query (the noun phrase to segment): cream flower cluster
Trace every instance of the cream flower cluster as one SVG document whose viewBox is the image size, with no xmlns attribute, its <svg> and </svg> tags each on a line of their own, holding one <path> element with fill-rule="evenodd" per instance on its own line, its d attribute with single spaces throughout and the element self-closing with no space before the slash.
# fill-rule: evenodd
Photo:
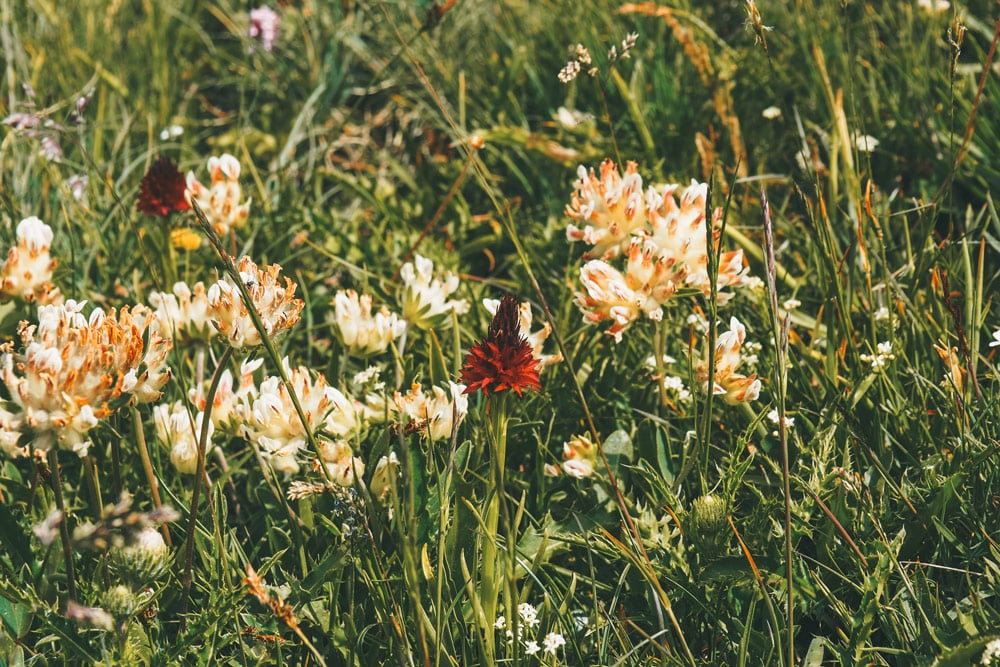
<svg viewBox="0 0 1000 667">
<path fill-rule="evenodd" d="M 175 468 L 183 474 L 195 474 L 197 470 L 198 452 L 198 444 L 205 416 L 203 411 L 192 416 L 182 402 L 176 402 L 171 405 L 161 404 L 154 407 L 154 422 L 158 439 L 170 448 L 170 459 Z M 214 425 L 211 421 L 207 427 L 207 442 L 203 445 L 207 449 L 214 430 Z"/>
<path fill-rule="evenodd" d="M 164 363 L 171 344 L 170 340 L 161 338 L 155 331 L 145 334 L 156 317 L 142 306 L 107 312 L 95 308 L 88 320 L 81 312 L 85 302 L 68 301 L 64 304 L 39 306 L 38 323 L 33 325 L 22 322 L 18 332 L 25 350 L 15 355 L 13 342 L 0 347 L 0 377 L 6 386 L 15 411 L 0 414 L 4 432 L 3 441 L 8 454 L 15 455 L 25 452 L 16 448 L 14 432 L 30 432 L 34 434 L 32 445 L 35 450 L 45 452 L 56 443 L 85 457 L 90 444 L 87 433 L 129 398 L 140 401 L 156 400 L 160 395 L 160 389 L 171 376 Z"/>
<path fill-rule="evenodd" d="M 445 272 L 443 279 L 435 276 L 433 262 L 422 256 L 416 255 L 413 262 L 405 263 L 400 272 L 402 282 L 401 301 L 404 319 L 411 325 L 425 330 L 437 328 L 447 323 L 452 312 L 463 314 L 469 311 L 469 303 L 465 300 L 451 300 L 447 298 L 459 288 L 459 277 L 451 272 Z"/>
<path fill-rule="evenodd" d="M 155 310 L 157 317 L 158 331 L 164 338 L 192 340 L 207 340 L 218 333 L 211 322 L 207 289 L 201 281 L 191 287 L 183 282 L 176 282 L 170 292 L 152 292 L 148 300 Z"/>
<path fill-rule="evenodd" d="M 284 383 L 277 377 L 266 377 L 256 390 L 251 390 L 237 410 L 240 415 L 240 429 L 244 437 L 257 445 L 276 470 L 288 474 L 299 471 L 299 453 L 308 443 L 307 427 L 312 433 L 322 433 L 322 439 L 333 438 L 335 442 L 323 441 L 323 457 L 326 462 L 343 462 L 342 447 L 350 448 L 345 439 L 355 434 L 360 425 L 358 412 L 353 401 L 337 389 L 329 385 L 322 374 L 312 375 L 306 367 L 291 368 L 286 359 L 283 363 L 291 386 L 305 413 L 307 424 L 302 423 Z M 334 477 L 343 483 L 344 471 Z"/>
<path fill-rule="evenodd" d="M 279 279 L 281 266 L 273 265 L 260 268 L 248 257 L 244 256 L 238 263 L 237 269 L 268 336 L 272 337 L 298 322 L 304 302 L 293 297 L 297 286 L 287 276 L 282 283 Z M 262 340 L 241 297 L 239 287 L 227 276 L 210 287 L 207 294 L 209 318 L 221 334 L 227 338 L 233 347 L 239 349 L 260 345 Z"/>
<path fill-rule="evenodd" d="M 45 304 L 61 302 L 62 298 L 58 289 L 52 285 L 51 280 L 57 261 L 50 256 L 50 247 L 53 240 L 53 233 L 51 228 L 37 217 L 32 216 L 21 220 L 16 229 L 17 245 L 9 249 L 6 260 L 0 270 L 0 299 L 18 298 Z"/>
<path fill-rule="evenodd" d="M 589 260 L 581 269 L 581 282 L 584 289 L 575 295 L 575 301 L 589 323 L 612 321 L 608 333 L 620 342 L 624 329 L 641 316 L 656 320 L 662 319 L 662 306 L 677 293 L 689 291 L 707 296 L 713 291 L 708 272 L 708 253 L 718 249 L 721 234 L 718 228 L 722 210 L 713 212 L 711 245 L 706 222 L 707 184 L 694 182 L 682 190 L 675 183 L 658 191 L 651 186 L 644 194 L 635 163 L 629 162 L 624 176 L 620 176 L 616 165 L 608 159 L 602 163 L 600 177 L 582 167 L 566 215 L 583 226 L 569 225 L 567 235 L 570 240 L 583 240 L 594 247 L 583 256 Z M 718 290 L 745 285 L 747 279 L 742 250 L 721 254 L 716 286 Z M 618 269 L 612 262 L 621 255 L 625 256 L 624 270 Z M 724 303 L 732 294 L 719 291 L 718 300 Z"/>
<path fill-rule="evenodd" d="M 403 334 L 406 328 L 406 322 L 383 306 L 376 312 L 372 313 L 372 297 L 368 295 L 359 295 L 355 290 L 342 290 L 337 292 L 334 299 L 334 333 L 349 355 L 365 357 L 384 352 L 392 342 Z"/>
<path fill-rule="evenodd" d="M 577 435 L 563 445 L 563 460 L 562 465 L 546 464 L 545 473 L 550 476 L 556 476 L 563 474 L 580 479 L 588 477 L 594 473 L 597 460 L 597 448 L 587 437 Z"/>
<path fill-rule="evenodd" d="M 429 394 L 425 393 L 419 384 L 414 383 L 406 394 L 394 393 L 393 405 L 410 429 L 418 430 L 427 435 L 433 440 L 440 441 L 449 439 L 455 426 L 463 420 L 468 411 L 468 396 L 463 393 L 466 385 L 449 382 L 450 395 L 442 387 L 433 386 Z"/>
<path fill-rule="evenodd" d="M 551 326 L 547 321 L 538 331 L 531 331 L 533 319 L 530 303 L 522 301 L 519 305 L 520 330 L 533 350 L 533 355 L 538 361 L 539 370 L 545 367 L 562 361 L 562 353 L 547 354 L 543 353 L 543 345 L 551 333 Z M 494 299 L 483 299 L 483 305 L 491 315 L 495 315 L 501 301 Z"/>
<path fill-rule="evenodd" d="M 727 403 L 734 404 L 752 401 L 758 398 L 762 382 L 754 375 L 746 376 L 736 371 L 746 361 L 740 353 L 745 341 L 746 334 L 745 327 L 733 316 L 730 321 L 730 330 L 719 335 L 716 344 L 714 355 L 714 394 L 722 396 Z M 709 376 L 708 361 L 703 359 L 697 363 L 695 370 L 696 380 L 701 384 L 704 391 L 708 391 Z"/>
<path fill-rule="evenodd" d="M 221 236 L 232 230 L 243 226 L 247 222 L 251 202 L 249 198 L 241 204 L 242 192 L 239 179 L 241 168 L 239 161 L 232 154 L 224 154 L 220 157 L 211 157 L 208 161 L 208 168 L 211 178 L 211 185 L 207 187 L 199 182 L 192 171 L 186 176 L 187 186 L 186 195 L 189 201 L 194 201 L 204 214 L 216 233 Z"/>
</svg>

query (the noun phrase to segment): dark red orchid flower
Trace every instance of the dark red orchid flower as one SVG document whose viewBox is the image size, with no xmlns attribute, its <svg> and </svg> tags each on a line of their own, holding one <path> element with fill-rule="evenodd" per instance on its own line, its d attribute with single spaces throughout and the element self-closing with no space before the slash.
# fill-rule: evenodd
<svg viewBox="0 0 1000 667">
<path fill-rule="evenodd" d="M 190 205 L 185 197 L 186 181 L 184 177 L 173 162 L 168 158 L 161 156 L 152 165 L 141 181 L 139 199 L 137 205 L 138 210 L 149 215 L 164 217 L 173 212 L 178 212 L 190 209 Z"/>
<path fill-rule="evenodd" d="M 534 357 L 532 348 L 521 332 L 517 299 L 507 294 L 500 302 L 485 339 L 478 342 L 470 349 L 465 359 L 461 373 L 461 381 L 467 385 L 464 394 L 480 390 L 486 395 L 512 390 L 521 397 L 525 389 L 541 389 L 538 369 L 539 361 Z"/>
</svg>

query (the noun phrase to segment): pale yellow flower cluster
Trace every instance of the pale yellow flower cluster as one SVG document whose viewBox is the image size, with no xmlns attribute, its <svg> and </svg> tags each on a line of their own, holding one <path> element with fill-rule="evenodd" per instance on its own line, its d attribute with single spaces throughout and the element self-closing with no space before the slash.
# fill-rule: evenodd
<svg viewBox="0 0 1000 667">
<path fill-rule="evenodd" d="M 53 238 L 52 229 L 38 218 L 33 216 L 21 220 L 16 229 L 17 245 L 9 249 L 6 260 L 0 270 L 0 299 L 18 298 L 43 304 L 60 303 L 63 299 L 58 289 L 54 287 L 51 281 L 53 271 L 57 265 L 57 261 L 50 256 L 50 248 Z"/>
<path fill-rule="evenodd" d="M 595 470 L 598 452 L 596 447 L 586 436 L 576 435 L 563 445 L 563 461 L 560 465 L 546 464 L 545 473 L 550 476 L 556 476 L 563 474 L 580 479 L 591 476 Z"/>
<path fill-rule="evenodd" d="M 239 178 L 241 167 L 239 162 L 232 154 L 224 154 L 220 157 L 211 157 L 208 161 L 208 168 L 211 178 L 211 185 L 207 187 L 199 182 L 192 171 L 186 176 L 187 186 L 186 197 L 200 208 L 217 234 L 222 235 L 227 234 L 231 230 L 241 227 L 247 222 L 251 202 L 249 198 L 241 204 L 242 194 Z"/>
<path fill-rule="evenodd" d="M 149 302 L 155 310 L 157 317 L 158 332 L 165 338 L 188 340 L 207 340 L 218 333 L 211 322 L 207 289 L 201 281 L 190 287 L 185 282 L 178 282 L 173 285 L 172 292 L 152 292 L 149 297 Z"/>
<path fill-rule="evenodd" d="M 730 330 L 719 335 L 716 344 L 714 355 L 714 394 L 722 396 L 727 403 L 734 404 L 752 401 L 758 398 L 762 382 L 753 374 L 746 376 L 736 371 L 745 361 L 741 353 L 741 348 L 745 342 L 746 333 L 745 328 L 734 316 L 730 321 Z M 709 375 L 708 361 L 703 359 L 697 363 L 695 370 L 696 379 L 702 386 L 703 391 L 708 391 Z"/>
<path fill-rule="evenodd" d="M 446 440 L 450 438 L 454 427 L 463 420 L 468 411 L 468 396 L 463 393 L 466 385 L 449 382 L 450 395 L 443 388 L 435 386 L 431 388 L 430 394 L 425 393 L 419 384 L 414 383 L 406 394 L 395 392 L 393 400 L 394 408 L 406 422 L 409 428 L 420 431 L 436 441 Z"/>
<path fill-rule="evenodd" d="M 406 322 L 383 306 L 376 312 L 372 313 L 372 297 L 366 294 L 359 296 L 355 290 L 342 290 L 337 292 L 334 299 L 334 333 L 349 355 L 365 357 L 384 352 L 392 342 L 405 332 Z"/>
<path fill-rule="evenodd" d="M 448 298 L 459 288 L 459 276 L 447 271 L 442 279 L 435 275 L 432 261 L 420 255 L 416 255 L 414 261 L 404 264 L 400 273 L 402 283 L 401 300 L 404 319 L 411 325 L 426 330 L 441 327 L 449 322 L 452 311 L 458 314 L 468 313 L 469 303 L 464 300 L 452 300 Z"/>
<path fill-rule="evenodd" d="M 324 438 L 334 438 L 333 442 L 323 440 L 323 459 L 336 465 L 344 462 L 343 449 L 351 450 L 347 441 L 360 427 L 360 415 L 353 401 L 337 389 L 327 384 L 326 378 L 321 374 L 314 375 L 305 367 L 290 368 L 287 359 L 283 361 L 291 387 L 305 413 L 307 424 L 302 424 L 287 389 L 278 377 L 266 377 L 256 390 L 251 390 L 236 411 L 240 418 L 240 429 L 244 437 L 258 446 L 261 452 L 276 470 L 288 474 L 298 472 L 300 452 L 306 447 L 308 440 L 307 427 L 312 433 L 322 432 Z M 347 476 L 344 470 L 339 469 L 334 476 L 339 482 Z"/>
<path fill-rule="evenodd" d="M 566 232 L 569 240 L 583 240 L 594 247 L 583 256 L 589 260 L 581 269 L 582 290 L 574 298 L 588 323 L 612 321 L 608 333 L 620 342 L 623 330 L 642 315 L 657 321 L 662 318 L 662 306 L 676 294 L 687 292 L 711 295 L 712 287 L 708 272 L 709 251 L 719 248 L 721 212 L 718 208 L 713 212 L 711 245 L 706 220 L 707 184 L 694 182 L 683 190 L 677 185 L 669 185 L 659 191 L 651 186 L 644 194 L 635 163 L 628 163 L 623 178 L 613 162 L 605 159 L 599 176 L 581 167 L 571 203 L 566 209 L 567 216 L 583 226 L 571 224 Z M 731 295 L 724 288 L 742 286 L 747 280 L 742 250 L 721 253 L 716 287 L 719 301 L 724 303 Z M 623 254 L 625 258 L 624 271 L 611 263 Z"/>
<path fill-rule="evenodd" d="M 158 439 L 170 448 L 170 459 L 175 468 L 183 474 L 195 474 L 197 470 L 198 452 L 198 444 L 205 416 L 203 411 L 192 416 L 182 402 L 176 402 L 171 405 L 163 404 L 154 407 L 154 422 Z M 202 444 L 207 451 L 214 429 L 214 425 L 211 421 L 207 427 L 207 442 Z"/>
<path fill-rule="evenodd" d="M 532 348 L 533 355 L 538 361 L 538 369 L 540 370 L 545 367 L 562 361 L 562 353 L 547 354 L 543 353 L 543 345 L 551 333 L 551 326 L 547 321 L 538 331 L 531 331 L 533 320 L 532 310 L 529 302 L 520 302 L 519 309 L 520 331 Z M 491 315 L 495 315 L 500 303 L 498 299 L 483 299 L 483 305 Z"/>
<path fill-rule="evenodd" d="M 39 306 L 37 325 L 21 324 L 18 332 L 25 350 L 15 355 L 13 342 L 0 347 L 0 375 L 10 395 L 10 402 L 18 409 L 0 415 L 4 428 L 7 454 L 25 453 L 11 446 L 14 432 L 33 433 L 31 448 L 44 452 L 55 444 L 71 449 L 81 456 L 86 455 L 90 443 L 86 436 L 91 429 L 130 399 L 142 402 L 156 400 L 171 373 L 164 365 L 172 342 L 148 330 L 155 319 L 154 315 L 142 306 L 106 312 L 96 308 L 88 319 L 81 314 L 84 302 L 68 301 L 64 304 Z"/>
<path fill-rule="evenodd" d="M 297 286 L 287 276 L 282 283 L 279 279 L 281 266 L 273 265 L 260 268 L 247 256 L 239 260 L 237 269 L 263 324 L 266 333 L 270 338 L 289 328 L 298 322 L 304 302 L 293 297 Z M 209 318 L 221 334 L 227 338 L 233 347 L 239 349 L 260 345 L 262 341 L 260 334 L 254 326 L 250 313 L 242 299 L 239 287 L 227 276 L 210 287 L 207 293 Z"/>
</svg>

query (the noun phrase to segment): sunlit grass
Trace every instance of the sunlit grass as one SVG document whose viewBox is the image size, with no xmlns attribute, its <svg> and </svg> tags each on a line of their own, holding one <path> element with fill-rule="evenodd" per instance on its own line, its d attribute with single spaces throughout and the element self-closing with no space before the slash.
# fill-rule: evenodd
<svg viewBox="0 0 1000 667">
<path fill-rule="evenodd" d="M 998 629 L 998 312 L 991 298 L 998 279 L 996 8 L 985 2 L 938 9 L 935 3 L 624 4 L 534 3 L 283 3 L 273 46 L 250 34 L 249 8 L 234 2 L 0 2 L 4 70 L 0 114 L 0 236 L 11 250 L 1 274 L 0 662 L 21 663 L 195 664 L 978 665 Z M 508 293 L 520 304 L 518 326 L 540 361 L 537 390 L 526 358 L 512 375 L 519 394 L 489 392 L 495 304 Z M 178 165 L 196 210 L 175 193 L 167 206 L 139 206 L 141 181 L 160 156 Z"/>
</svg>

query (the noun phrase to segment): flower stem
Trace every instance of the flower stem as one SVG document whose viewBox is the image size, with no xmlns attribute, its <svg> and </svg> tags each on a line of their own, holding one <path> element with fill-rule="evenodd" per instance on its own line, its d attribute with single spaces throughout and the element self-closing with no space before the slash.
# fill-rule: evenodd
<svg viewBox="0 0 1000 667">
<path fill-rule="evenodd" d="M 485 625 L 482 629 L 486 638 L 485 644 L 487 652 L 484 664 L 495 664 L 495 634 L 493 624 L 496 620 L 498 601 L 502 586 L 498 576 L 503 572 L 499 562 L 498 533 L 500 510 L 504 495 L 504 476 L 507 435 L 507 393 L 501 393 L 488 396 L 486 410 L 486 426 L 488 443 L 490 447 L 489 458 L 490 472 L 487 478 L 485 528 L 483 537 L 480 591 Z"/>
<path fill-rule="evenodd" d="M 132 405 L 130 412 L 135 428 L 136 437 L 141 460 L 154 503 L 154 506 L 158 509 L 162 507 L 162 502 L 158 486 L 158 481 L 152 466 L 142 424 L 142 420 L 136 407 Z M 161 526 L 166 544 L 170 547 L 173 547 L 169 529 L 167 523 L 163 522 Z"/>
<path fill-rule="evenodd" d="M 205 475 L 206 465 L 206 450 L 208 443 L 208 427 L 210 423 L 211 410 L 223 373 L 235 348 L 227 347 L 221 356 L 206 398 L 206 404 L 204 414 L 202 418 L 202 426 L 197 445 L 197 469 L 193 484 L 192 497 L 185 546 L 185 565 L 182 580 L 183 585 L 182 606 L 182 628 L 184 623 L 183 619 L 188 609 L 190 591 L 192 583 L 192 574 L 194 550 L 194 541 L 196 529 L 201 484 Z"/>
<path fill-rule="evenodd" d="M 62 484 L 58 458 L 58 449 L 54 446 L 49 449 L 48 456 L 48 463 L 52 472 L 51 480 L 57 508 L 63 516 L 60 525 L 61 542 L 67 577 L 68 598 L 75 601 L 77 596 L 76 590 L 75 573 L 73 561 L 73 553 L 68 526 L 68 522 L 62 490 Z"/>
</svg>

